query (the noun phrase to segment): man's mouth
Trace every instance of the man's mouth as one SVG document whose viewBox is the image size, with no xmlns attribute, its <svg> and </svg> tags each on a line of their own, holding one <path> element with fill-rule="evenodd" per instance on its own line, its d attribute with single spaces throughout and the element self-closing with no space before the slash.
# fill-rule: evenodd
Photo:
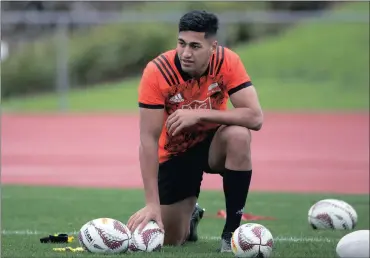
<svg viewBox="0 0 370 258">
<path fill-rule="evenodd" d="M 192 61 L 183 59 L 181 60 L 183 64 L 189 65 L 195 63 Z"/>
</svg>

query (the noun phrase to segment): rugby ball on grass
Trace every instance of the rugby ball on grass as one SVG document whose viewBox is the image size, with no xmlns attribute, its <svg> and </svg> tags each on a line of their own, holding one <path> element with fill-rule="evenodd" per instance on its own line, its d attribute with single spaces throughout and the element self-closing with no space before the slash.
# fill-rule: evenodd
<svg viewBox="0 0 370 258">
<path fill-rule="evenodd" d="M 271 257 L 273 249 L 274 243 L 273 237 L 271 233 L 267 228 L 262 225 L 255 223 L 247 223 L 242 225 L 234 231 L 231 241 L 231 246 L 235 257 L 241 258 L 264 257 L 264 258 Z"/>
<path fill-rule="evenodd" d="M 79 232 L 78 239 L 81 246 L 83 248 L 91 253 L 108 254 L 124 253 L 128 251 L 131 239 L 131 233 L 127 226 L 121 222 L 117 220 L 109 218 L 98 218 L 88 222 L 82 226 Z"/>
<path fill-rule="evenodd" d="M 309 209 L 308 214 L 308 221 L 313 229 L 321 229 L 344 230 L 350 230 L 354 229 L 357 223 L 358 218 L 357 214 L 355 210 L 352 206 L 345 202 L 340 200 L 332 199 L 325 199 L 316 203 Z"/>
<path fill-rule="evenodd" d="M 369 230 L 359 230 L 350 233 L 341 238 L 337 245 L 336 250 L 337 255 L 341 258 L 366 258 L 370 257 L 369 244 L 370 246 L 369 239 L 369 234 L 370 234 Z"/>
<path fill-rule="evenodd" d="M 150 221 L 143 229 L 140 234 L 138 228 L 132 233 L 132 239 L 129 248 L 130 252 L 152 252 L 159 251 L 162 249 L 164 241 L 164 232 L 158 225 L 155 221 Z"/>
</svg>

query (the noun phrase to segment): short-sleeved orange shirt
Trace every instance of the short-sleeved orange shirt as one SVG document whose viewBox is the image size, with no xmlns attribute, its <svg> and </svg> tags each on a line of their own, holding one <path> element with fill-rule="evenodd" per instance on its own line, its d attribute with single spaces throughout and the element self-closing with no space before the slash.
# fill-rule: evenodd
<svg viewBox="0 0 370 258">
<path fill-rule="evenodd" d="M 139 95 L 138 100 L 140 108 L 164 109 L 165 123 L 168 116 L 178 109 L 206 109 L 225 110 L 227 107 L 227 102 L 230 95 L 252 84 L 244 66 L 237 54 L 231 50 L 225 47 L 219 46 L 215 52 L 210 58 L 208 69 L 198 80 L 192 78 L 181 69 L 181 65 L 176 50 L 170 50 L 160 55 L 148 63 L 143 73 L 139 87 Z M 204 123 L 195 125 L 185 130 L 178 135 L 173 137 L 168 134 L 164 123 L 159 142 L 159 148 L 158 153 L 160 164 L 173 156 L 184 151 L 205 139 L 210 130 L 214 129 L 219 126 L 218 124 Z"/>
</svg>

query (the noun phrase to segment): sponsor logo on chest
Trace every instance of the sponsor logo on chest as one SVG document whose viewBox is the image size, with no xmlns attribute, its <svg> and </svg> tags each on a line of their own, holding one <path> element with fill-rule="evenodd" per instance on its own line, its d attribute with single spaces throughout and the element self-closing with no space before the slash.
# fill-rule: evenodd
<svg viewBox="0 0 370 258">
<path fill-rule="evenodd" d="M 182 109 L 212 109 L 212 106 L 211 101 L 209 97 L 205 98 L 207 99 L 200 101 L 202 100 L 194 100 L 188 104 L 184 105 L 182 105 Z"/>
<path fill-rule="evenodd" d="M 170 103 L 180 103 L 185 101 L 181 93 L 177 93 L 176 95 L 172 96 L 169 100 Z"/>
<path fill-rule="evenodd" d="M 192 100 L 190 103 L 181 105 L 180 109 L 212 109 L 212 103 L 210 97 L 211 96 L 216 93 L 221 91 L 221 89 L 218 83 L 214 82 L 215 83 L 212 83 L 205 89 L 207 92 L 204 100 Z M 179 92 L 169 98 L 169 103 L 174 104 L 181 104 L 186 101 L 186 100 L 181 92 Z"/>
<path fill-rule="evenodd" d="M 221 89 L 218 83 L 216 82 L 212 83 L 212 84 L 208 86 L 208 90 L 207 95 L 210 96 L 217 92 L 220 92 L 221 90 Z"/>
</svg>

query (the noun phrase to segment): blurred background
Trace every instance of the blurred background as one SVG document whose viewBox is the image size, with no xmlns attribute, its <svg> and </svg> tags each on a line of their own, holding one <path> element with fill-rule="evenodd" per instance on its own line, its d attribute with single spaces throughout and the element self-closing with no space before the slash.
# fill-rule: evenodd
<svg viewBox="0 0 370 258">
<path fill-rule="evenodd" d="M 134 186 L 141 185 L 137 148 L 139 143 L 137 89 L 141 74 L 147 62 L 164 51 L 175 48 L 177 42 L 178 20 L 185 12 L 195 9 L 203 9 L 217 13 L 220 21 L 219 42 L 239 54 L 257 90 L 265 114 L 264 129 L 254 134 L 253 147 L 255 167 L 258 172 L 253 187 L 260 190 L 306 190 L 315 187 L 317 191 L 331 190 L 368 192 L 369 172 L 369 2 L 300 1 L 242 2 L 141 2 L 97 1 L 1 1 L 1 34 L 2 156 L 2 183 L 82 184 L 120 186 L 127 184 Z M 210 176 L 204 181 L 205 186 L 221 187 L 220 178 Z M 355 176 L 350 178 L 332 176 L 347 173 Z M 316 183 L 317 172 L 322 179 L 321 184 Z M 289 176 L 295 183 L 286 181 Z M 317 116 L 310 113 L 326 113 Z"/>
<path fill-rule="evenodd" d="M 3 112 L 86 112 L 109 111 L 116 112 L 137 111 L 136 91 L 140 75 L 146 63 L 160 53 L 176 46 L 178 20 L 187 10 L 200 9 L 216 12 L 220 19 L 219 43 L 231 48 L 240 55 L 258 90 L 264 110 L 281 111 L 323 111 L 368 110 L 369 86 L 369 2 L 302 1 L 210 2 L 172 2 L 66 1 L 1 1 L 1 91 Z"/>
</svg>

